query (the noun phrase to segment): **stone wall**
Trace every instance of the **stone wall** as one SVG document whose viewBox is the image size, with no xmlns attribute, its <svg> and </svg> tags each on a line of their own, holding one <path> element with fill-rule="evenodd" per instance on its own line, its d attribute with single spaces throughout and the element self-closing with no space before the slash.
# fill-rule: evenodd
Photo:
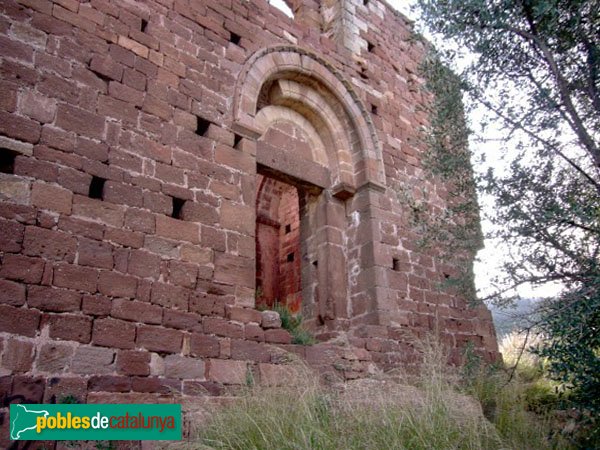
<svg viewBox="0 0 600 450">
<path fill-rule="evenodd" d="M 411 23 L 380 0 L 329 0 L 289 3 L 296 13 L 293 20 L 263 0 L 55 0 L 6 0 L 0 3 L 0 350 L 2 407 L 13 401 L 58 401 L 70 394 L 82 401 L 188 401 L 224 395 L 246 382 L 250 373 L 258 382 L 285 378 L 282 350 L 296 352 L 317 368 L 351 379 L 418 359 L 414 344 L 432 331 L 442 337 L 456 363 L 467 341 L 488 360 L 498 356 L 491 316 L 485 307 L 469 308 L 462 296 L 440 289 L 440 282 L 453 270 L 435 252 L 420 250 L 401 192 L 428 189 L 432 208 L 446 208 L 447 186 L 424 172 L 419 130 L 428 121 L 422 106 L 428 99 L 418 67 L 426 49 L 412 37 Z M 261 176 L 290 184 L 298 190 L 300 251 L 297 260 L 301 281 L 301 308 L 307 325 L 320 340 L 333 342 L 307 347 L 292 346 L 290 336 L 269 314 L 256 311 L 256 189 Z"/>
</svg>

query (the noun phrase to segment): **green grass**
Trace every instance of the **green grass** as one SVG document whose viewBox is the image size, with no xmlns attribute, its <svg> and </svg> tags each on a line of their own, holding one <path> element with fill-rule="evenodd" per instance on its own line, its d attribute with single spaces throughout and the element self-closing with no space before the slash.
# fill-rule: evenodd
<svg viewBox="0 0 600 450">
<path fill-rule="evenodd" d="M 302 316 L 299 314 L 294 314 L 289 310 L 287 306 L 276 302 L 272 309 L 280 314 L 282 324 L 282 328 L 290 332 L 293 344 L 306 345 L 312 345 L 316 343 L 314 336 L 302 326 Z"/>
</svg>

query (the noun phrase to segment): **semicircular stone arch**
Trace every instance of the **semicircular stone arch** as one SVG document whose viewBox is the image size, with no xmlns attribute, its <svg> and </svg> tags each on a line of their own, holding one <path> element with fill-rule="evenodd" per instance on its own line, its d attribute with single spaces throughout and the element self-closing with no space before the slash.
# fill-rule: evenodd
<svg viewBox="0 0 600 450">
<path fill-rule="evenodd" d="M 256 139 L 264 134 L 272 122 L 280 120 L 276 111 L 271 110 L 268 114 L 261 114 L 263 108 L 274 106 L 285 107 L 304 117 L 311 125 L 311 129 L 316 131 L 328 154 L 331 188 L 335 192 L 342 192 L 341 196 L 351 196 L 358 189 L 367 184 L 385 189 L 385 176 L 381 148 L 374 126 L 366 109 L 351 85 L 337 69 L 322 57 L 303 48 L 287 45 L 278 45 L 259 50 L 247 60 L 236 84 L 233 107 L 232 128 L 243 135 Z"/>
</svg>

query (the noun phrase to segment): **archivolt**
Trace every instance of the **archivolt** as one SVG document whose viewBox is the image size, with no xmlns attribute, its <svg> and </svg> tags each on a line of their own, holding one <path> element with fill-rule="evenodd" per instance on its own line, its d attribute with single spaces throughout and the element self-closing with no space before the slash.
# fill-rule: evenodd
<svg viewBox="0 0 600 450">
<path fill-rule="evenodd" d="M 351 192 L 366 184 L 385 187 L 385 179 L 381 149 L 374 126 L 366 109 L 351 85 L 335 67 L 323 58 L 305 49 L 288 45 L 266 47 L 252 55 L 246 62 L 237 82 L 234 96 L 232 128 L 241 134 L 256 139 L 264 133 L 269 125 L 268 116 L 275 122 L 274 109 L 268 114 L 259 114 L 261 108 L 274 105 L 291 109 L 309 121 L 325 146 L 330 157 L 335 156 L 332 178 L 335 182 L 344 186 Z"/>
</svg>

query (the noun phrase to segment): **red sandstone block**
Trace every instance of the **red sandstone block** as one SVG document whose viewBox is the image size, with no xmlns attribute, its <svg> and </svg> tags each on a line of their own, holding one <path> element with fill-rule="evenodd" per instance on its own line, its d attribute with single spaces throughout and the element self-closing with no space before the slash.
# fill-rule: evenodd
<svg viewBox="0 0 600 450">
<path fill-rule="evenodd" d="M 107 228 L 104 237 L 105 240 L 119 244 L 127 247 L 138 248 L 142 247 L 144 243 L 144 237 L 143 233 L 130 231 L 114 228 Z"/>
<path fill-rule="evenodd" d="M 69 367 L 74 351 L 70 344 L 63 344 L 53 341 L 53 342 L 45 344 L 40 349 L 36 358 L 36 369 L 43 372 L 58 373 L 63 372 L 65 368 Z"/>
<path fill-rule="evenodd" d="M 130 392 L 132 383 L 131 378 L 123 376 L 103 375 L 99 376 L 92 376 L 88 382 L 88 390 L 91 391 L 116 392 Z"/>
<path fill-rule="evenodd" d="M 128 273 L 143 278 L 149 278 L 158 279 L 160 271 L 161 258 L 157 255 L 141 250 L 132 250 L 130 253 L 128 268 Z"/>
<path fill-rule="evenodd" d="M 101 346 L 128 349 L 134 348 L 135 344 L 136 328 L 134 324 L 120 320 L 116 320 L 111 318 L 94 319 L 92 338 L 92 343 Z"/>
<path fill-rule="evenodd" d="M 200 241 L 200 230 L 198 224 L 183 221 L 160 215 L 156 215 L 156 234 L 168 238 L 179 240 L 183 240 L 198 244 Z"/>
<path fill-rule="evenodd" d="M 131 125 L 136 125 L 139 112 L 134 106 L 126 102 L 107 96 L 101 95 L 98 100 L 98 114 L 104 116 L 111 117 Z"/>
<path fill-rule="evenodd" d="M 110 298 L 100 295 L 83 295 L 82 304 L 81 308 L 83 313 L 87 315 L 96 316 L 109 316 L 112 305 L 112 301 Z"/>
<path fill-rule="evenodd" d="M 264 330 L 258 325 L 253 323 L 245 324 L 244 331 L 245 340 L 246 339 L 254 341 L 263 342 L 264 340 Z"/>
<path fill-rule="evenodd" d="M 247 363 L 240 361 L 223 360 L 215 359 L 210 359 L 208 362 L 207 378 L 212 381 L 218 382 L 224 384 L 245 384 L 247 373 Z"/>
<path fill-rule="evenodd" d="M 54 273 L 53 284 L 56 286 L 85 291 L 92 293 L 96 291 L 98 276 L 98 270 L 75 265 L 59 263 L 54 266 Z"/>
<path fill-rule="evenodd" d="M 122 297 L 131 298 L 135 297 L 137 286 L 137 280 L 133 277 L 115 272 L 101 271 L 98 280 L 98 291 L 105 295 L 115 297 Z"/>
<path fill-rule="evenodd" d="M 58 177 L 58 165 L 44 161 L 41 161 L 31 157 L 22 157 L 20 156 L 15 159 L 14 171 L 15 175 L 19 175 L 31 177 L 41 180 L 44 180 L 50 182 L 56 182 Z"/>
<path fill-rule="evenodd" d="M 220 283 L 252 288 L 254 287 L 255 279 L 256 276 L 253 263 L 250 259 L 218 252 L 215 255 L 215 273 L 214 280 Z"/>
<path fill-rule="evenodd" d="M 143 207 L 152 211 L 160 214 L 171 215 L 173 206 L 173 202 L 172 198 L 161 193 L 147 191 L 143 193 Z"/>
<path fill-rule="evenodd" d="M 25 291 L 26 293 L 25 285 L 7 280 L 0 280 L 0 303 L 2 304 L 14 306 L 22 306 L 25 302 Z"/>
<path fill-rule="evenodd" d="M 77 169 L 81 169 L 83 165 L 83 161 L 81 157 L 72 153 L 58 151 L 43 145 L 37 145 L 34 149 L 34 156 L 39 160 L 44 161 L 48 161 L 63 165 L 64 166 L 69 166 Z"/>
<path fill-rule="evenodd" d="M 139 377 L 135 376 L 137 377 L 132 377 L 132 390 L 136 392 L 140 392 L 158 394 L 167 394 L 171 392 L 168 386 L 164 383 L 166 379 L 157 377 Z"/>
<path fill-rule="evenodd" d="M 231 306 L 226 306 L 226 311 L 227 317 L 231 320 L 238 321 L 244 323 L 254 322 L 255 323 L 261 323 L 262 319 L 261 312 L 254 309 L 247 308 L 243 308 Z"/>
<path fill-rule="evenodd" d="M 51 315 L 48 320 L 50 329 L 49 333 L 50 337 L 54 339 L 71 340 L 83 343 L 89 343 L 91 338 L 92 322 L 91 318 L 84 316 L 68 315 L 64 315 Z"/>
<path fill-rule="evenodd" d="M 27 372 L 31 369 L 34 355 L 32 343 L 15 339 L 10 339 L 5 343 L 4 353 L 2 359 L 2 367 L 13 372 Z"/>
<path fill-rule="evenodd" d="M 149 212 L 132 208 L 126 209 L 125 218 L 125 225 L 126 227 L 136 231 L 153 234 L 155 230 L 155 216 Z"/>
<path fill-rule="evenodd" d="M 160 163 L 156 163 L 155 177 L 165 183 L 169 183 L 183 186 L 185 177 L 183 169 Z"/>
<path fill-rule="evenodd" d="M 100 347 L 90 346 L 79 346 L 76 350 L 72 360 L 71 371 L 76 373 L 97 375 L 111 373 L 114 369 L 113 365 L 115 350 Z"/>
<path fill-rule="evenodd" d="M 20 100 L 20 109 L 21 113 L 39 122 L 44 123 L 52 122 L 56 111 L 56 100 L 44 96 L 37 93 L 35 94 L 31 91 L 25 91 L 21 93 Z"/>
<path fill-rule="evenodd" d="M 117 99 L 133 105 L 140 106 L 142 105 L 144 97 L 144 93 L 120 83 L 113 81 L 109 82 L 109 95 Z"/>
<path fill-rule="evenodd" d="M 25 62 L 33 62 L 33 48 L 17 40 L 13 40 L 6 36 L 0 36 L 0 46 L 3 50 L 3 56 L 11 58 Z"/>
<path fill-rule="evenodd" d="M 124 67 L 114 59 L 109 56 L 101 56 L 97 55 L 92 58 L 90 65 L 90 70 L 117 81 L 121 81 L 123 74 Z"/>
<path fill-rule="evenodd" d="M 53 12 L 53 16 L 60 20 L 64 21 L 73 25 L 78 28 L 82 29 L 88 32 L 93 33 L 95 30 L 95 23 L 91 21 L 82 15 L 74 13 L 78 10 L 73 11 L 63 8 L 57 5 L 54 5 Z M 64 0 L 62 0 L 61 3 L 68 3 Z M 79 2 L 74 2 L 77 3 L 77 7 L 79 6 Z"/>
<path fill-rule="evenodd" d="M 82 377 L 76 377 L 69 376 L 65 377 L 53 377 L 47 380 L 46 388 L 44 398 L 44 403 L 57 403 L 62 399 L 70 395 L 74 396 L 79 402 L 86 403 L 87 393 L 87 380 Z"/>
<path fill-rule="evenodd" d="M 255 169 L 256 159 L 250 154 L 232 148 L 233 144 L 233 140 L 229 145 L 218 145 L 215 151 L 215 162 L 227 166 L 245 173 L 254 173 Z"/>
<path fill-rule="evenodd" d="M 73 215 L 80 216 L 104 224 L 119 228 L 123 226 L 124 217 L 125 215 L 123 207 L 114 205 L 94 199 L 85 197 L 81 195 L 75 195 L 73 198 Z"/>
<path fill-rule="evenodd" d="M 190 337 L 190 355 L 200 357 L 218 357 L 220 352 L 220 348 L 219 341 L 216 337 L 196 333 L 192 333 Z"/>
<path fill-rule="evenodd" d="M 178 355 L 169 355 L 165 357 L 165 376 L 180 379 L 199 379 L 201 380 L 205 378 L 205 365 L 202 360 L 194 358 L 189 358 Z"/>
<path fill-rule="evenodd" d="M 136 344 L 148 350 L 159 352 L 177 353 L 181 351 L 183 333 L 177 330 L 167 329 L 161 327 L 146 325 L 141 325 L 138 329 Z"/>
<path fill-rule="evenodd" d="M 12 203 L 0 202 L 0 217 L 10 220 L 15 221 L 26 224 L 35 224 L 37 219 L 37 212 L 35 208 L 28 206 L 20 205 Z"/>
<path fill-rule="evenodd" d="M 13 379 L 12 396 L 16 398 L 22 398 L 33 403 L 39 403 L 42 401 L 44 394 L 44 388 L 45 380 L 41 377 L 34 377 L 27 375 L 15 375 Z"/>
<path fill-rule="evenodd" d="M 150 375 L 150 362 L 151 358 L 149 352 L 139 351 L 119 351 L 117 355 L 117 370 L 120 374 L 127 375 L 131 375 L 146 376 Z"/>
<path fill-rule="evenodd" d="M 187 312 L 174 310 L 166 308 L 163 314 L 163 324 L 165 327 L 172 328 L 181 329 L 189 331 L 201 331 L 202 328 L 201 323 L 201 316 L 196 314 Z"/>
<path fill-rule="evenodd" d="M 143 74 L 135 70 L 126 68 L 123 75 L 123 83 L 126 85 L 139 91 L 144 91 L 146 88 L 146 76 Z"/>
<path fill-rule="evenodd" d="M 37 227 L 26 227 L 23 242 L 23 253 L 30 256 L 40 256 L 47 259 L 55 259 L 53 260 L 72 262 L 75 258 L 75 251 L 77 247 L 77 242 L 74 237 L 61 231 L 47 230 Z"/>
<path fill-rule="evenodd" d="M 290 333 L 286 330 L 282 329 L 270 329 L 265 331 L 265 341 L 271 343 L 290 344 L 292 340 Z"/>
<path fill-rule="evenodd" d="M 36 144 L 39 140 L 41 132 L 41 127 L 39 123 L 24 117 L 17 116 L 9 113 L 0 111 L 0 133 L 9 137 Z"/>
<path fill-rule="evenodd" d="M 50 147 L 70 152 L 74 151 L 76 138 L 75 133 L 65 131 L 46 125 L 42 129 L 40 143 Z"/>
<path fill-rule="evenodd" d="M 92 178 L 89 174 L 71 168 L 63 167 L 58 168 L 58 175 L 57 182 L 62 186 L 73 193 L 85 195 L 88 195 L 90 183 Z"/>
<path fill-rule="evenodd" d="M 202 239 L 201 242 L 203 247 L 210 248 L 217 252 L 224 252 L 226 249 L 226 234 L 223 230 L 219 230 L 214 228 L 203 225 L 201 229 L 201 235 Z"/>
<path fill-rule="evenodd" d="M 59 127 L 67 131 L 72 131 L 85 136 L 99 139 L 103 138 L 105 131 L 105 118 L 101 116 L 73 106 L 65 104 L 59 104 L 57 109 L 56 124 Z"/>
<path fill-rule="evenodd" d="M 190 200 L 185 203 L 181 211 L 182 219 L 186 221 L 197 222 L 204 224 L 216 224 L 219 220 L 219 215 L 216 208 L 210 205 L 199 202 L 194 202 Z"/>
<path fill-rule="evenodd" d="M 173 308 L 185 311 L 188 311 L 189 297 L 189 292 L 187 289 L 163 283 L 155 282 L 152 287 L 151 300 L 152 304 L 157 304 L 169 308 Z"/>
<path fill-rule="evenodd" d="M 32 195 L 31 199 L 33 205 L 39 208 L 51 210 L 64 214 L 71 214 L 73 193 L 60 187 L 44 183 L 34 183 L 32 186 Z"/>
<path fill-rule="evenodd" d="M 116 318 L 121 319 L 152 324 L 160 324 L 162 321 L 162 308 L 154 305 L 149 304 L 144 302 L 134 301 L 117 298 L 113 300 L 112 304 L 111 315 Z"/>
<path fill-rule="evenodd" d="M 271 358 L 270 352 L 268 350 L 266 345 L 257 342 L 233 339 L 231 342 L 231 358 L 237 360 L 244 360 L 256 362 L 270 362 Z"/>
<path fill-rule="evenodd" d="M 141 188 L 113 181 L 109 181 L 105 183 L 103 194 L 104 194 L 103 199 L 112 203 L 123 204 L 136 207 L 141 207 L 143 202 L 143 197 Z"/>
<path fill-rule="evenodd" d="M 198 273 L 198 269 L 196 264 L 188 263 L 174 260 L 169 262 L 169 282 L 172 284 L 188 288 L 194 288 L 196 284 Z"/>
<path fill-rule="evenodd" d="M 112 247 L 110 244 L 96 241 L 84 238 L 80 238 L 78 241 L 78 263 L 81 265 L 109 269 L 113 269 L 113 260 Z"/>
<path fill-rule="evenodd" d="M 102 142 L 98 143 L 85 138 L 80 136 L 78 137 L 74 146 L 74 151 L 78 154 L 85 157 L 95 160 L 99 161 L 104 162 L 108 160 L 108 146 Z"/>
<path fill-rule="evenodd" d="M 32 258 L 20 255 L 5 254 L 2 260 L 2 266 L 0 270 L 0 276 L 6 278 L 27 283 L 39 283 L 41 280 L 44 268 L 44 261 L 37 258 Z"/>
<path fill-rule="evenodd" d="M 142 110 L 147 113 L 168 121 L 172 119 L 174 108 L 167 103 L 151 95 L 147 94 L 144 100 Z"/>
<path fill-rule="evenodd" d="M 111 44 L 109 50 L 109 56 L 116 62 L 124 65 L 130 67 L 134 67 L 135 58 L 135 54 L 129 50 L 115 44 Z"/>
<path fill-rule="evenodd" d="M 81 295 L 77 292 L 65 289 L 54 288 L 45 286 L 37 286 L 33 285 L 28 287 L 27 298 L 27 303 L 29 307 L 39 309 L 44 311 L 59 312 L 79 311 L 81 303 Z"/>
<path fill-rule="evenodd" d="M 0 84 L 0 109 L 4 111 L 10 112 L 14 112 L 16 108 L 17 104 L 17 99 L 18 85 L 11 83 L 2 81 Z"/>
<path fill-rule="evenodd" d="M 205 317 L 203 320 L 203 331 L 208 334 L 215 334 L 219 336 L 229 337 L 236 338 L 243 338 L 244 334 L 244 329 L 243 325 L 233 322 L 231 322 L 219 317 Z"/>
<path fill-rule="evenodd" d="M 172 184 L 162 184 L 161 188 L 162 192 L 167 195 L 185 200 L 194 200 L 194 196 L 200 197 L 204 194 L 200 193 L 196 193 L 187 188 L 186 188 Z"/>
<path fill-rule="evenodd" d="M 4 220 L 0 220 L 0 251 L 7 252 L 19 252 L 21 249 L 21 245 L 23 241 L 24 227 L 22 224 L 16 222 Z"/>
<path fill-rule="evenodd" d="M 254 222 L 255 212 L 254 208 L 226 201 L 221 201 L 220 220 L 223 228 L 241 233 L 250 236 L 254 236 L 256 226 Z"/>
</svg>

